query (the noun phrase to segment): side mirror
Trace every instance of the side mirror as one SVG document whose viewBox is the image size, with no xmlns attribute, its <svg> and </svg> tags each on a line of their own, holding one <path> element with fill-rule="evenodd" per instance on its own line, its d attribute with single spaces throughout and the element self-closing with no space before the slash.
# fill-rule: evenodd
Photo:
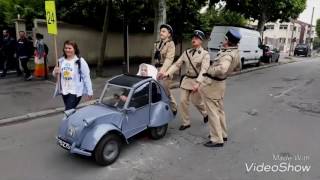
<svg viewBox="0 0 320 180">
<path fill-rule="evenodd" d="M 75 109 L 71 109 L 69 110 L 64 111 L 64 113 L 67 118 L 71 115 L 77 111 Z"/>
</svg>

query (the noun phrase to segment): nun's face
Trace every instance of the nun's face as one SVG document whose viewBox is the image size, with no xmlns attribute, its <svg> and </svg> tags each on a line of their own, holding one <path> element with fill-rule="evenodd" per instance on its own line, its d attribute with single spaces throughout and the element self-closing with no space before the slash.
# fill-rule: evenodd
<svg viewBox="0 0 320 180">
<path fill-rule="evenodd" d="M 147 66 L 142 66 L 141 69 L 141 76 L 148 76 L 148 71 Z"/>
</svg>

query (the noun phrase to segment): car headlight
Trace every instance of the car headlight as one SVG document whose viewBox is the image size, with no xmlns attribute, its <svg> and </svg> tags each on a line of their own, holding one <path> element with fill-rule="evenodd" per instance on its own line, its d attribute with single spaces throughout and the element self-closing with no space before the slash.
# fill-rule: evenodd
<svg viewBox="0 0 320 180">
<path fill-rule="evenodd" d="M 74 137 L 76 132 L 76 128 L 72 126 L 70 126 L 67 131 L 67 132 L 70 137 Z"/>
</svg>

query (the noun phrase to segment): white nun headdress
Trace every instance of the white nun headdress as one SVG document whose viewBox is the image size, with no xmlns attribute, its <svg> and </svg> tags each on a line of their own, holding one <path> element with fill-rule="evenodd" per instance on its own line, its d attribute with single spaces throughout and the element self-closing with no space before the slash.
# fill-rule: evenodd
<svg viewBox="0 0 320 180">
<path fill-rule="evenodd" d="M 141 72 L 142 66 L 146 66 L 147 68 L 147 72 L 148 76 L 152 77 L 153 79 L 157 80 L 157 77 L 158 71 L 155 66 L 149 64 L 143 63 L 139 65 L 139 70 L 137 74 L 138 75 L 142 76 L 141 75 Z"/>
</svg>

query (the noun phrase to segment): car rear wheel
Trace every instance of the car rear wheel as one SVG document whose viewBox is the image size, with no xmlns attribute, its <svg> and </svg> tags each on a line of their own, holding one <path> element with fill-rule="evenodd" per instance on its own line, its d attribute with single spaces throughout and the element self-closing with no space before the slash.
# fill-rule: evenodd
<svg viewBox="0 0 320 180">
<path fill-rule="evenodd" d="M 160 139 L 165 136 L 166 132 L 167 132 L 168 124 L 166 124 L 161 126 L 155 127 L 150 128 L 150 135 L 152 139 L 156 140 Z"/>
<path fill-rule="evenodd" d="M 119 157 L 121 145 L 121 140 L 118 135 L 112 134 L 108 134 L 102 138 L 98 144 L 95 150 L 94 157 L 95 155 L 95 160 L 97 163 L 98 164 L 102 166 L 106 166 L 111 164 Z"/>
</svg>

